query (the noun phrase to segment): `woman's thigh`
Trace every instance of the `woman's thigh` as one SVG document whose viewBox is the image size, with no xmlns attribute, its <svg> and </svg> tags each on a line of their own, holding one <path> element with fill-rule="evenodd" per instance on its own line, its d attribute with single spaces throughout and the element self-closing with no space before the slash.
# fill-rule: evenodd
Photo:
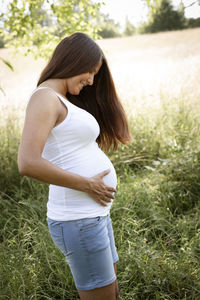
<svg viewBox="0 0 200 300">
<path fill-rule="evenodd" d="M 55 221 L 48 219 L 49 230 L 53 240 L 59 249 L 63 252 L 70 267 L 76 286 L 79 291 L 87 291 L 109 286 L 108 289 L 112 289 L 113 284 L 116 279 L 115 271 L 113 265 L 113 254 L 116 250 L 111 239 L 109 215 L 105 217 L 99 217 L 63 222 Z M 116 259 L 118 254 L 114 254 Z"/>
<path fill-rule="evenodd" d="M 80 296 L 80 299 L 83 300 L 116 300 L 117 298 L 116 286 L 116 282 L 113 282 L 113 283 L 107 286 L 86 291 L 78 291 Z"/>
</svg>

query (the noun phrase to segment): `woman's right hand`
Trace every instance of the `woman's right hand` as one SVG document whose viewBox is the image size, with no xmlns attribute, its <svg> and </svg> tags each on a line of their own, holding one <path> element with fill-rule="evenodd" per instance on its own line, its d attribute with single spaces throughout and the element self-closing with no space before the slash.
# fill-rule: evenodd
<svg viewBox="0 0 200 300">
<path fill-rule="evenodd" d="M 89 188 L 88 186 L 87 192 L 94 200 L 100 204 L 100 205 L 104 206 L 108 205 L 106 204 L 112 201 L 110 200 L 115 198 L 114 197 L 113 193 L 117 192 L 116 191 L 116 189 L 112 187 L 105 184 L 103 180 L 104 176 L 108 175 L 110 172 L 110 170 L 106 170 L 94 176 L 89 179 Z"/>
</svg>

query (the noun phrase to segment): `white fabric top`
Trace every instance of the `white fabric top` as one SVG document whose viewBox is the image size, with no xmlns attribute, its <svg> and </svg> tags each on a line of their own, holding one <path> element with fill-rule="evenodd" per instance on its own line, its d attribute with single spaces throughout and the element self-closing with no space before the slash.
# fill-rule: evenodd
<svg viewBox="0 0 200 300">
<path fill-rule="evenodd" d="M 87 177 L 91 177 L 105 170 L 110 169 L 110 173 L 103 178 L 104 182 L 108 185 L 116 188 L 117 182 L 116 172 L 110 160 L 99 147 L 96 140 L 100 132 L 99 126 L 95 118 L 89 113 L 73 104 L 57 93 L 55 93 L 68 109 L 68 114 L 64 121 L 52 129 L 46 142 L 42 155 L 46 159 L 64 170 Z M 106 207 L 102 206 L 86 193 L 73 189 L 50 184 L 49 189 L 49 197 L 47 205 L 47 216 L 54 220 L 61 221 L 65 221 L 91 217 L 104 216 L 108 214 L 111 207 L 112 202 L 108 203 Z"/>
</svg>

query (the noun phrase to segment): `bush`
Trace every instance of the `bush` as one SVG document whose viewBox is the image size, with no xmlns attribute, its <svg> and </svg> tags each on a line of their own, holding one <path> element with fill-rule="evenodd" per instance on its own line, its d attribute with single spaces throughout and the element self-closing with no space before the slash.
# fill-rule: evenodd
<svg viewBox="0 0 200 300">
<path fill-rule="evenodd" d="M 136 29 L 134 25 L 127 19 L 129 18 L 126 18 L 125 30 L 124 30 L 123 34 L 126 36 L 130 36 L 136 33 Z"/>
<path fill-rule="evenodd" d="M 186 24 L 185 23 L 184 11 L 182 10 L 177 10 L 179 11 L 174 10 L 170 0 L 161 0 L 152 5 L 149 15 L 149 18 L 147 22 L 142 24 L 139 29 L 140 34 L 141 33 L 153 33 L 157 32 L 174 30 L 181 29 L 185 28 Z"/>
<path fill-rule="evenodd" d="M 5 42 L 4 43 L 4 39 L 1 35 L 0 38 L 0 48 L 4 48 Z"/>
<path fill-rule="evenodd" d="M 200 27 L 200 18 L 195 18 L 197 19 L 192 18 L 188 18 L 190 19 L 187 19 L 187 28 L 191 28 Z"/>
<path fill-rule="evenodd" d="M 98 35 L 102 37 L 103 38 L 111 38 L 120 37 L 121 35 L 119 31 L 114 24 L 106 23 L 104 23 L 100 28 L 98 32 Z"/>
</svg>

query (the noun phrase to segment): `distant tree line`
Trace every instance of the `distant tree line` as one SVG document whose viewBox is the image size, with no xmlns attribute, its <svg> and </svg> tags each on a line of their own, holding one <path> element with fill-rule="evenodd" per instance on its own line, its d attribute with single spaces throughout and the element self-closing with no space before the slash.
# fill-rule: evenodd
<svg viewBox="0 0 200 300">
<path fill-rule="evenodd" d="M 185 9 L 188 8 L 184 6 L 183 1 L 180 2 L 178 9 L 174 8 L 171 0 L 143 0 L 147 3 L 149 10 L 148 19 L 146 23 L 140 24 L 138 29 L 139 33 L 152 33 L 164 31 L 177 30 L 196 27 L 200 27 L 200 18 L 196 19 L 190 18 L 185 18 Z M 192 1 L 188 6 L 191 6 L 197 3 L 200 5 L 200 0 L 196 1 Z"/>
<path fill-rule="evenodd" d="M 183 1 L 180 0 L 180 6 L 176 9 L 174 8 L 171 0 L 142 0 L 149 9 L 147 21 L 139 24 L 136 28 L 127 17 L 123 32 L 121 31 L 120 24 L 116 22 L 107 15 L 101 13 L 100 8 L 102 0 L 95 4 L 92 0 L 71 0 L 70 2 L 65 0 L 57 0 L 53 2 L 57 4 L 49 4 L 49 0 L 34 0 L 33 5 L 31 1 L 23 1 L 23 7 L 20 6 L 20 0 L 11 0 L 7 13 L 0 13 L 0 48 L 11 45 L 16 48 L 25 46 L 31 53 L 35 46 L 37 47 L 36 52 L 40 52 L 39 57 L 43 53 L 48 56 L 48 52 L 52 52 L 53 43 L 56 42 L 66 35 L 76 31 L 82 31 L 88 33 L 93 37 L 111 38 L 114 37 L 129 36 L 135 34 L 152 33 L 173 30 L 179 30 L 189 28 L 200 27 L 200 17 L 196 19 L 185 17 L 185 9 L 197 3 L 200 5 L 200 0 L 191 0 L 187 7 L 184 6 Z M 48 47 L 44 48 L 48 43 Z M 47 4 L 50 7 L 47 9 Z"/>
<path fill-rule="evenodd" d="M 107 16 L 104 19 L 103 25 L 100 27 L 99 34 L 104 38 L 122 36 L 127 36 L 135 34 L 152 33 L 166 31 L 175 30 L 179 30 L 189 28 L 200 27 L 200 17 L 196 19 L 192 18 L 185 18 L 185 9 L 188 8 L 184 6 L 181 0 L 178 9 L 174 8 L 171 0 L 142 0 L 145 2 L 149 9 L 148 17 L 147 21 L 142 23 L 137 27 L 132 24 L 128 18 L 126 20 L 124 32 L 120 32 L 119 24 L 116 23 L 111 19 Z M 200 5 L 200 0 L 196 1 L 192 1 L 188 6 L 191 6 L 197 3 Z"/>
</svg>

